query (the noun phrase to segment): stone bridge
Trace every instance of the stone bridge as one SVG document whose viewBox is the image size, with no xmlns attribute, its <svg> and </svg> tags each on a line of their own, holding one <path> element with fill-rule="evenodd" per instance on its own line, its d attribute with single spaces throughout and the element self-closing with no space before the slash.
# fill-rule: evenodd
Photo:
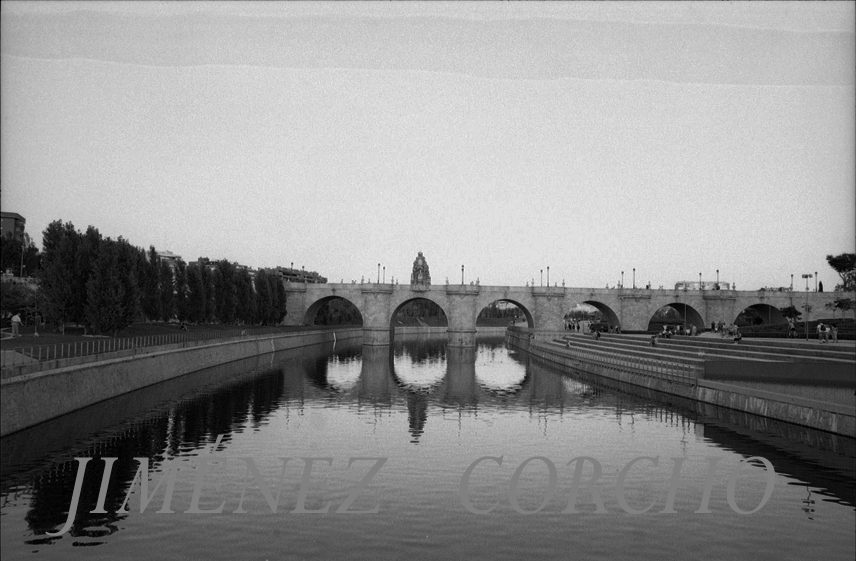
<svg viewBox="0 0 856 561">
<path fill-rule="evenodd" d="M 853 298 L 853 293 L 831 292 L 703 290 L 651 289 L 637 288 L 607 289 L 560 287 L 533 287 L 450 284 L 425 286 L 376 283 L 312 284 L 285 282 L 288 306 L 284 325 L 312 325 L 317 312 L 324 303 L 334 298 L 342 298 L 352 303 L 361 313 L 363 320 L 363 343 L 370 345 L 389 345 L 393 336 L 393 318 L 405 304 L 418 299 L 430 300 L 442 308 L 448 321 L 449 345 L 466 347 L 475 345 L 476 319 L 484 308 L 495 302 L 510 302 L 522 310 L 529 327 L 539 330 L 563 330 L 565 313 L 580 304 L 591 305 L 600 311 L 611 326 L 617 326 L 626 331 L 644 331 L 657 310 L 665 306 L 673 307 L 690 323 L 700 328 L 709 327 L 712 322 L 732 323 L 745 308 L 752 308 L 759 312 L 766 323 L 781 323 L 786 321 L 779 310 L 792 305 L 801 310 L 806 301 L 811 307 L 810 319 L 828 315 L 823 309 L 826 304 L 840 298 Z"/>
</svg>

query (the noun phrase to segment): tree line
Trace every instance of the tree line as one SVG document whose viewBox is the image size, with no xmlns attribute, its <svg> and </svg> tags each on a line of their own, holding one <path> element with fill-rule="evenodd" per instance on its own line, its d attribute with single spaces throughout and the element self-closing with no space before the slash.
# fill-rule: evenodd
<svg viewBox="0 0 856 561">
<path fill-rule="evenodd" d="M 132 245 L 121 237 L 115 240 L 101 235 L 95 227 L 89 226 L 86 232 L 80 232 L 70 223 L 57 220 L 51 223 L 43 233 L 43 248 L 39 273 L 39 297 L 37 305 L 45 320 L 62 332 L 66 323 L 76 323 L 98 334 L 114 334 L 138 320 L 169 321 L 173 319 L 195 323 L 256 324 L 270 325 L 280 323 L 286 314 L 286 296 L 284 287 L 275 274 L 260 269 L 253 280 L 248 270 L 226 260 L 206 264 L 177 262 L 173 266 L 159 256 L 153 245 L 147 250 Z"/>
</svg>

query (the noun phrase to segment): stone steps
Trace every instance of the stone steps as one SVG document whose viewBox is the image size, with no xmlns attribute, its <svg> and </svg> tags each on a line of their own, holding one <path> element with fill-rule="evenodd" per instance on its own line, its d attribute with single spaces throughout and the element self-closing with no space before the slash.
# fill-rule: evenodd
<svg viewBox="0 0 856 561">
<path fill-rule="evenodd" d="M 792 344 L 792 346 L 744 345 L 745 339 L 736 345 L 731 341 L 720 341 L 700 340 L 696 338 L 679 338 L 666 339 L 657 338 L 657 348 L 666 351 L 672 350 L 689 352 L 695 354 L 701 351 L 711 358 L 753 359 L 769 361 L 803 361 L 837 363 L 852 364 L 856 365 L 856 353 L 837 349 L 826 349 L 827 345 L 822 345 L 821 349 L 804 349 Z M 650 338 L 607 334 L 601 336 L 600 342 L 609 341 L 634 346 L 652 348 L 650 344 Z M 575 336 L 581 338 L 586 338 L 586 336 Z"/>
<path fill-rule="evenodd" d="M 629 345 L 608 341 L 604 339 L 596 340 L 589 336 L 572 336 L 570 340 L 573 349 L 604 353 L 611 353 L 618 356 L 663 362 L 669 364 L 678 364 L 684 366 L 690 366 L 699 367 L 703 366 L 705 358 L 711 358 L 707 355 L 701 357 L 690 352 L 665 350 L 659 348 Z M 552 343 L 558 346 L 568 347 L 568 339 L 555 339 Z"/>
<path fill-rule="evenodd" d="M 658 339 L 656 348 L 650 345 L 650 339 L 630 336 L 604 335 L 598 340 L 586 335 L 571 335 L 555 340 L 556 344 L 567 346 L 567 342 L 571 341 L 573 347 L 594 351 L 608 352 L 645 359 L 670 361 L 688 365 L 701 365 L 707 360 L 737 360 L 749 362 L 754 361 L 761 363 L 778 362 L 804 362 L 838 364 L 854 364 L 854 360 L 846 360 L 838 358 L 795 356 L 784 354 L 784 348 L 776 352 L 764 352 L 747 349 L 734 345 L 696 345 L 686 342 L 679 344 L 668 344 L 674 340 Z"/>
</svg>

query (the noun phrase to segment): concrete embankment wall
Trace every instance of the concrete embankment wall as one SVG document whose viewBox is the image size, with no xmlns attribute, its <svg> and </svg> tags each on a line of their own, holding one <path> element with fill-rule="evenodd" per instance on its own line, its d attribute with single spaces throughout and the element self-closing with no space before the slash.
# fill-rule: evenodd
<svg viewBox="0 0 856 561">
<path fill-rule="evenodd" d="M 362 328 L 337 331 L 313 331 L 212 340 L 190 345 L 183 343 L 141 349 L 135 354 L 58 368 L 52 370 L 18 376 L 0 381 L 0 436 L 4 436 L 59 416 L 132 391 L 206 368 L 258 355 L 324 343 L 362 337 Z"/>
<path fill-rule="evenodd" d="M 529 333 L 509 331 L 506 337 L 511 345 L 529 351 L 534 358 L 565 368 L 596 375 L 606 380 L 642 387 L 659 392 L 691 399 L 702 402 L 856 438 L 856 413 L 852 386 L 832 388 L 836 393 L 835 400 L 817 399 L 804 395 L 806 391 L 819 391 L 808 384 L 805 388 L 793 387 L 794 393 L 779 393 L 781 389 L 774 384 L 766 388 L 762 382 L 750 385 L 746 382 L 731 383 L 705 379 L 704 371 L 700 371 L 695 378 L 685 378 L 647 373 L 635 367 L 633 357 L 622 357 L 617 363 L 609 364 L 577 355 L 572 350 L 550 344 L 551 336 L 544 334 L 535 334 L 534 340 Z M 843 403 L 837 396 L 843 390 L 849 394 L 849 401 Z M 722 366 L 717 364 L 711 369 L 715 371 Z M 760 372 L 762 379 L 766 372 Z"/>
</svg>

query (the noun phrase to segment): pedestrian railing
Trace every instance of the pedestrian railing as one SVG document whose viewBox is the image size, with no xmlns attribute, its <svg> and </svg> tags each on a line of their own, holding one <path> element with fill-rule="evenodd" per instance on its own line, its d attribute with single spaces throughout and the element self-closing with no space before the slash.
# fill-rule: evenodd
<svg viewBox="0 0 856 561">
<path fill-rule="evenodd" d="M 44 345 L 21 346 L 10 348 L 6 345 L 9 341 L 5 339 L 0 356 L 0 369 L 4 369 L 71 358 L 99 355 L 108 355 L 125 351 L 176 344 L 246 336 L 250 334 L 254 336 L 283 332 L 275 328 L 247 330 L 243 329 L 199 331 L 183 331 L 179 333 L 121 338 L 97 337 L 81 341 Z"/>
</svg>

